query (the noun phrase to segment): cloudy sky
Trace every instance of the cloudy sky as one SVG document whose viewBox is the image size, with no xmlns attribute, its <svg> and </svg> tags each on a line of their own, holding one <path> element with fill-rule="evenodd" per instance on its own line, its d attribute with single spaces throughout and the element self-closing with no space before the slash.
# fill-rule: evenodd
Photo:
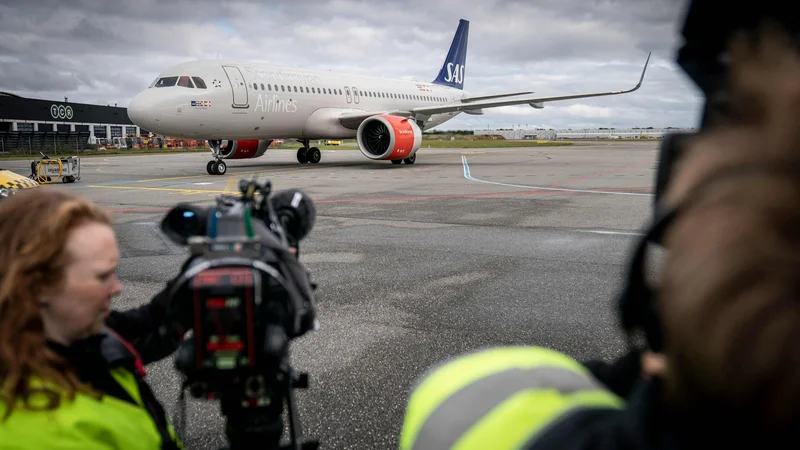
<svg viewBox="0 0 800 450">
<path fill-rule="evenodd" d="M 674 63 L 686 0 L 349 0 L 237 1 L 211 0 L 0 0 L 0 90 L 30 97 L 124 106 L 168 66 L 186 60 L 221 58 L 430 81 L 440 69 L 460 19 L 470 21 L 465 89 L 478 95 L 526 90 L 543 96 L 626 89 L 635 85 L 649 50 L 653 53 L 643 86 L 634 94 L 550 103 L 540 110 L 526 106 L 489 109 L 484 116 L 461 115 L 440 129 L 471 129 L 530 126 L 560 129 L 606 127 L 692 127 L 699 123 L 702 95 Z"/>
</svg>

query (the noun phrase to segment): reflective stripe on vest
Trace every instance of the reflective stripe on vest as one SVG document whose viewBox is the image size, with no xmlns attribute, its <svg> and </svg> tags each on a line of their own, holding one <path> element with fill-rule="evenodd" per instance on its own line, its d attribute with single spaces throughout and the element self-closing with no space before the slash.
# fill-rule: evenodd
<svg viewBox="0 0 800 450">
<path fill-rule="evenodd" d="M 620 408 L 624 402 L 597 382 L 582 365 L 563 354 L 539 347 L 505 347 L 477 352 L 446 363 L 425 376 L 410 396 L 399 447 L 404 450 L 439 449 L 521 449 L 537 433 L 564 413 L 586 406 Z"/>
</svg>

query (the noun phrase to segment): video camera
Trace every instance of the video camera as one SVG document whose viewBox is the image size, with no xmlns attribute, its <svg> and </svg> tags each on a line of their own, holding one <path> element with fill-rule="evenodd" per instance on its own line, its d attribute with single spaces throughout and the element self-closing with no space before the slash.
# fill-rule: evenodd
<svg viewBox="0 0 800 450">
<path fill-rule="evenodd" d="M 730 119 L 731 109 L 728 78 L 729 74 L 727 52 L 731 39 L 737 34 L 754 32 L 767 21 L 773 22 L 786 30 L 800 46 L 800 17 L 792 11 L 793 3 L 782 0 L 761 0 L 757 2 L 748 2 L 745 7 L 731 7 L 729 3 L 711 0 L 687 0 L 682 31 L 683 42 L 677 53 L 677 63 L 703 93 L 705 97 L 700 129 L 706 129 L 725 123 Z M 660 151 L 655 187 L 655 204 L 659 203 L 669 184 L 672 170 L 684 152 L 686 141 L 695 133 L 674 133 L 664 137 Z"/>
<path fill-rule="evenodd" d="M 271 183 L 240 180 L 241 195 L 217 197 L 216 207 L 207 208 L 181 203 L 168 212 L 161 225 L 163 232 L 175 242 L 189 247 L 191 254 L 170 290 L 174 303 L 183 306 L 173 319 L 192 329 L 179 348 L 175 365 L 185 378 L 180 396 L 181 422 L 185 422 L 184 391 L 188 388 L 194 398 L 220 399 L 221 413 L 226 417 L 226 435 L 231 449 L 264 448 L 314 449 L 318 442 L 300 444 L 293 389 L 308 387 L 308 375 L 296 373 L 289 363 L 289 342 L 316 327 L 314 289 L 307 272 L 299 262 L 299 242 L 310 232 L 316 217 L 313 202 L 301 191 L 280 191 L 271 196 Z M 284 429 L 282 417 L 285 401 L 290 427 L 290 442 L 288 446 L 279 446 Z"/>
</svg>

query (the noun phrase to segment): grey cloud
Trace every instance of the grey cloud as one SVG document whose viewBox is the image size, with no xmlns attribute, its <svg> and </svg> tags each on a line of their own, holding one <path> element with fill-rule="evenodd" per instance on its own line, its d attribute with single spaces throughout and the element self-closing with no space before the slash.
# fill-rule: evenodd
<svg viewBox="0 0 800 450">
<path fill-rule="evenodd" d="M 13 92 L 21 90 L 31 91 L 44 90 L 69 91 L 77 89 L 82 83 L 77 77 L 69 75 L 61 75 L 51 70 L 44 66 L 31 66 L 26 64 L 14 62 L 0 64 L 0 90 Z"/>
<path fill-rule="evenodd" d="M 585 123 L 643 125 L 648 116 L 666 126 L 692 126 L 696 121 L 700 95 L 673 63 L 684 0 L 540 0 L 535 2 L 503 0 L 481 2 L 409 0 L 404 2 L 339 0 L 267 1 L 173 0 L 167 1 L 51 0 L 0 1 L 0 89 L 40 98 L 69 96 L 71 100 L 124 105 L 169 65 L 193 59 L 218 57 L 301 67 L 431 81 L 440 69 L 460 18 L 470 20 L 470 36 L 465 87 L 474 94 L 524 90 L 553 94 L 628 88 L 636 82 L 648 50 L 654 53 L 643 88 L 632 94 L 551 104 L 543 110 L 529 111 L 524 108 L 488 109 L 486 115 L 457 117 L 442 128 L 485 127 L 487 122 L 500 126 L 521 120 L 568 127 Z M 585 117 L 592 111 L 597 111 L 597 117 Z"/>
</svg>

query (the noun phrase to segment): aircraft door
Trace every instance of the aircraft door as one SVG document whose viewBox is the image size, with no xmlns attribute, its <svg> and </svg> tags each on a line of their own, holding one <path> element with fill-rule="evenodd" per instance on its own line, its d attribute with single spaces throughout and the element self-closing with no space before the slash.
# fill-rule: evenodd
<svg viewBox="0 0 800 450">
<path fill-rule="evenodd" d="M 359 93 L 358 89 L 354 86 L 352 88 L 353 92 L 354 102 L 356 103 L 360 103 Z"/>
<path fill-rule="evenodd" d="M 233 102 L 232 106 L 235 108 L 248 108 L 248 93 L 244 78 L 238 67 L 232 66 L 223 66 L 232 88 Z"/>
<path fill-rule="evenodd" d="M 351 91 L 350 90 L 348 87 L 344 87 L 346 95 L 347 103 L 352 103 Z"/>
</svg>

